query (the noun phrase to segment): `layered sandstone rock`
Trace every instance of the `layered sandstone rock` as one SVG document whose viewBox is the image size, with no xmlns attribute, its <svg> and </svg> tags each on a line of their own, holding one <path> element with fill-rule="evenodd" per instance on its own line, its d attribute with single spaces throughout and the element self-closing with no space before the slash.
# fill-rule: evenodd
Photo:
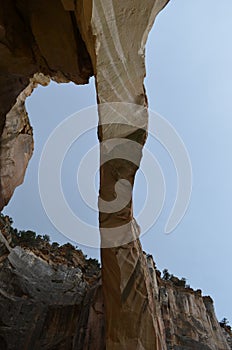
<svg viewBox="0 0 232 350">
<path fill-rule="evenodd" d="M 36 243 L 31 248 L 20 239 L 16 240 L 7 218 L 0 218 L 0 350 L 7 350 L 56 350 L 105 350 L 105 327 L 103 297 L 100 270 L 96 264 L 84 258 L 82 252 L 69 245 L 58 248 L 45 242 Z M 232 349 L 232 340 L 231 333 L 220 327 L 216 319 L 212 301 L 210 297 L 202 297 L 201 292 L 184 287 L 183 282 L 175 278 L 170 281 L 166 281 L 160 278 L 160 273 L 156 269 L 152 256 L 143 253 L 145 264 L 144 268 L 147 272 L 145 277 L 147 285 L 151 285 L 156 312 L 155 316 L 158 323 L 163 330 L 162 338 L 168 350 L 227 350 Z M 128 283 L 123 295 L 125 301 L 132 296 L 135 300 L 133 317 L 136 311 L 138 318 L 131 319 L 132 324 L 130 329 L 141 326 L 146 334 L 145 340 L 151 338 L 150 328 L 144 315 L 140 316 L 140 310 L 146 311 L 146 306 L 139 304 L 136 294 L 142 290 L 143 281 L 141 281 L 140 266 L 135 266 L 133 280 Z M 128 349 L 134 349 L 125 338 Z M 125 319 L 121 319 L 123 325 L 129 316 L 125 315 Z M 137 288 L 131 290 L 130 286 L 136 284 Z M 141 317 L 145 323 L 140 324 Z M 114 302 L 113 296 L 108 296 Z"/>
<path fill-rule="evenodd" d="M 146 94 L 143 83 L 145 75 L 144 53 L 147 36 L 157 14 L 166 4 L 168 0 L 156 1 L 128 1 L 118 2 L 98 0 L 94 1 L 79 1 L 75 12 L 77 17 L 81 32 L 92 60 L 96 81 L 96 85 L 99 107 L 99 139 L 101 143 L 100 154 L 101 159 L 99 204 L 100 220 L 103 291 L 106 322 L 106 349 L 128 349 L 165 350 L 164 327 L 161 318 L 157 317 L 158 311 L 154 302 L 153 292 L 148 276 L 148 271 L 139 240 L 140 229 L 133 218 L 132 203 L 132 191 L 136 172 L 139 166 L 142 155 L 142 148 L 146 140 L 148 119 Z M 121 191 L 116 190 L 120 180 Z"/>
<path fill-rule="evenodd" d="M 227 350 L 231 349 L 230 340 L 231 342 L 231 336 L 226 337 L 216 318 L 212 299 L 208 296 L 202 296 L 200 289 L 195 291 L 177 278 L 172 278 L 169 282 L 160 278 L 160 274 L 156 269 L 152 256 L 147 256 L 148 264 L 153 284 L 155 298 L 161 311 L 161 317 L 164 323 L 165 333 L 165 340 L 168 350 Z"/>
<path fill-rule="evenodd" d="M 99 350 L 104 349 L 104 330 L 102 298 L 99 269 L 96 265 L 86 260 L 83 254 L 70 246 L 53 249 L 47 242 L 31 249 L 10 243 L 12 237 L 9 230 L 10 226 L 6 220 L 0 219 L 0 339 L 0 350 L 31 350 L 54 349 L 58 350 L 85 349 L 94 349 Z"/>
<path fill-rule="evenodd" d="M 114 3 L 108 0 L 102 1 L 49 1 L 41 0 L 36 2 L 22 1 L 12 1 L 2 6 L 0 20 L 2 31 L 2 54 L 3 59 L 0 92 L 4 107 L 1 112 L 3 132 L 1 142 L 7 146 L 2 147 L 1 200 L 2 207 L 8 202 L 13 193 L 15 187 L 21 183 L 33 147 L 31 131 L 24 108 L 24 101 L 20 94 L 29 84 L 34 73 L 42 73 L 58 81 L 73 81 L 77 83 L 85 83 L 90 74 L 92 65 L 95 76 L 99 104 L 121 102 L 134 104 L 140 106 L 135 126 L 132 118 L 132 126 L 127 122 L 134 111 L 124 105 L 123 112 L 127 125 L 116 120 L 116 115 L 121 112 L 111 106 L 99 110 L 99 141 L 106 141 L 113 138 L 124 138 L 123 152 L 129 157 L 131 153 L 136 153 L 135 165 L 127 159 L 107 161 L 111 156 L 106 143 L 101 146 L 101 158 L 104 163 L 101 168 L 100 199 L 107 209 L 115 195 L 114 185 L 121 177 L 125 180 L 121 188 L 128 193 L 128 202 L 118 210 L 111 212 L 100 210 L 100 222 L 103 246 L 107 247 L 102 250 L 103 276 L 103 284 L 106 312 L 106 328 L 107 348 L 135 348 L 144 347 L 148 349 L 165 349 L 163 337 L 163 325 L 156 321 L 156 311 L 151 288 L 146 277 L 148 273 L 139 240 L 139 228 L 133 218 L 131 196 L 135 174 L 139 166 L 142 153 L 142 147 L 146 139 L 148 117 L 146 99 L 143 83 L 145 74 L 144 51 L 147 37 L 156 15 L 167 4 L 167 0 L 139 2 L 132 3 L 128 1 Z M 19 127 L 13 130 L 10 141 L 5 136 L 15 119 Z M 141 284 L 136 287 L 135 270 Z M 111 228 L 115 229 L 113 239 L 109 236 Z M 131 147 L 130 140 L 141 145 Z M 117 152 L 118 144 L 113 146 L 113 153 Z M 139 319 L 139 324 L 133 325 L 133 319 Z M 11 93 L 5 92 L 6 82 Z M 27 89 L 22 95 L 28 95 Z M 125 324 L 120 323 L 123 317 Z M 6 111 L 8 115 L 5 120 Z"/>
</svg>

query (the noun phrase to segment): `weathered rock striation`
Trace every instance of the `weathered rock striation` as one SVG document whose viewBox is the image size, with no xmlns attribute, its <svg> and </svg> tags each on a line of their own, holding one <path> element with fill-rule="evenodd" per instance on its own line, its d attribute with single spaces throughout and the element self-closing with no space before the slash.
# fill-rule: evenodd
<svg viewBox="0 0 232 350">
<path fill-rule="evenodd" d="M 77 21 L 91 58 L 95 75 L 99 109 L 99 129 L 98 134 L 101 145 L 100 151 L 101 165 L 100 172 L 99 215 L 102 248 L 101 252 L 102 264 L 103 295 L 104 299 L 106 323 L 106 348 L 111 350 L 122 349 L 166 350 L 163 322 L 157 316 L 156 305 L 154 301 L 153 291 L 149 282 L 147 266 L 139 240 L 140 230 L 133 216 L 132 203 L 132 191 L 136 172 L 139 166 L 142 155 L 142 149 L 146 140 L 148 119 L 147 102 L 143 83 L 145 75 L 144 53 L 147 37 L 157 14 L 167 4 L 168 0 L 156 1 L 130 1 L 118 2 L 97 0 L 93 1 L 79 1 L 76 8 Z M 121 179 L 121 192 L 117 191 L 116 187 Z M 127 205 L 116 202 L 119 197 Z"/>
<path fill-rule="evenodd" d="M 165 333 L 165 340 L 168 350 L 227 350 L 231 349 L 230 341 L 231 337 L 226 338 L 224 333 L 216 318 L 214 310 L 213 301 L 210 296 L 202 296 L 201 290 L 194 291 L 193 289 L 187 286 L 182 281 L 175 277 L 168 281 L 160 278 L 160 272 L 156 270 L 152 256 L 150 254 L 147 259 L 155 297 L 158 307 L 161 311 L 161 318 L 164 323 Z"/>
</svg>

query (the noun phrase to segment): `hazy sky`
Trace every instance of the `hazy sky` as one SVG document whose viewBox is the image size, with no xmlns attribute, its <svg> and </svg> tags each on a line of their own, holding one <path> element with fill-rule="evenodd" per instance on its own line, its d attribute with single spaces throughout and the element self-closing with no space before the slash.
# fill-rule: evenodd
<svg viewBox="0 0 232 350">
<path fill-rule="evenodd" d="M 149 38 L 146 57 L 147 65 L 147 75 L 145 83 L 151 109 L 158 112 L 170 122 L 182 138 L 189 153 L 193 170 L 193 189 L 190 205 L 185 216 L 174 232 L 169 235 L 164 235 L 164 227 L 172 207 L 176 191 L 176 174 L 170 157 L 158 142 L 149 139 L 146 146 L 157 158 L 164 172 L 167 188 L 165 205 L 160 217 L 156 224 L 142 239 L 144 250 L 152 254 L 160 271 L 167 267 L 170 272 L 180 277 L 185 277 L 192 287 L 202 289 L 204 294 L 213 297 L 218 318 L 227 317 L 232 323 L 232 312 L 231 299 L 232 283 L 231 276 L 232 256 L 231 252 L 232 240 L 231 230 L 232 174 L 231 151 L 232 147 L 232 49 L 231 45 L 232 23 L 232 0 L 223 0 L 219 2 L 215 0 L 172 0 L 166 8 L 158 17 Z M 48 233 L 54 241 L 64 243 L 68 240 L 56 231 L 47 217 L 40 202 L 38 187 L 38 164 L 43 146 L 49 135 L 58 124 L 71 114 L 96 102 L 93 78 L 88 86 L 76 86 L 72 84 L 59 85 L 52 83 L 47 87 L 39 87 L 27 101 L 27 106 L 35 137 L 35 151 L 27 172 L 24 184 L 17 189 L 14 196 L 4 212 L 13 217 L 15 226 L 21 229 L 32 229 L 39 233 Z M 83 216 L 87 215 L 82 203 L 78 198 L 76 183 L 76 170 L 83 154 L 96 144 L 96 133 L 92 130 L 71 148 L 65 160 L 62 176 L 64 192 L 72 209 Z M 140 172 L 137 177 L 134 196 L 137 214 L 146 196 L 146 179 Z M 94 257 L 100 256 L 98 250 L 82 247 L 85 252 Z M 92 212 L 90 221 L 97 222 L 97 214 Z"/>
</svg>

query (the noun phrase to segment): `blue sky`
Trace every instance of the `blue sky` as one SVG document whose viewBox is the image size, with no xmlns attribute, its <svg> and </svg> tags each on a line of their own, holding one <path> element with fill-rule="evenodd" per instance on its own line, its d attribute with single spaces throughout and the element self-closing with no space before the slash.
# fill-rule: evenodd
<svg viewBox="0 0 232 350">
<path fill-rule="evenodd" d="M 172 0 L 166 8 L 158 17 L 150 35 L 147 47 L 147 76 L 145 82 L 150 108 L 159 113 L 171 123 L 182 138 L 189 153 L 193 170 L 193 190 L 189 208 L 181 223 L 170 235 L 164 235 L 164 227 L 170 212 L 176 192 L 176 179 L 175 170 L 169 156 L 159 143 L 149 138 L 146 147 L 157 157 L 165 176 L 167 192 L 164 208 L 156 224 L 142 239 L 144 250 L 152 254 L 160 270 L 167 268 L 174 274 L 180 277 L 186 277 L 188 282 L 192 287 L 202 289 L 204 294 L 213 297 L 218 318 L 226 317 L 232 322 L 231 292 L 232 288 L 231 274 L 232 258 L 231 252 L 232 240 L 231 230 L 232 174 L 231 152 L 232 148 L 232 106 L 231 102 L 232 84 L 232 49 L 231 45 L 232 21 L 232 2 L 228 0 L 217 1 L 213 0 Z M 15 227 L 22 229 L 32 229 L 39 233 L 48 233 L 54 241 L 64 243 L 68 240 L 56 231 L 46 216 L 40 201 L 38 187 L 38 163 L 43 146 L 49 135 L 58 124 L 68 116 L 76 111 L 96 103 L 94 83 L 92 78 L 90 84 L 85 86 L 76 86 L 72 84 L 59 85 L 52 83 L 47 87 L 39 87 L 27 101 L 27 106 L 35 137 L 35 151 L 27 172 L 24 184 L 17 189 L 5 212 L 14 218 Z M 77 196 L 75 175 L 77 167 L 82 154 L 96 144 L 96 134 L 93 130 L 72 147 L 65 161 L 65 169 L 62 175 L 64 191 L 73 210 L 86 214 Z M 139 211 L 146 196 L 146 181 L 140 171 L 137 177 L 134 197 L 136 205 L 135 212 Z M 100 253 L 95 249 L 83 248 L 87 254 L 98 257 Z M 97 223 L 97 213 L 91 213 L 91 220 Z"/>
</svg>

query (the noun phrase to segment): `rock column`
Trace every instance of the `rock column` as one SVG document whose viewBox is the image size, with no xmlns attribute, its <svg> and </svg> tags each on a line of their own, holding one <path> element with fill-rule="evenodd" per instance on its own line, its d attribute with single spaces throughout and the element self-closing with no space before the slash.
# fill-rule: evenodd
<svg viewBox="0 0 232 350">
<path fill-rule="evenodd" d="M 158 13 L 166 4 L 168 0 L 122 1 L 104 0 L 86 1 L 79 2 L 76 11 L 76 15 L 81 32 L 92 60 L 96 82 L 96 86 L 99 109 L 99 126 L 98 133 L 100 145 L 100 154 L 101 162 L 100 173 L 99 218 L 102 247 L 101 251 L 103 288 L 106 324 L 106 348 L 111 350 L 133 349 L 160 350 L 166 348 L 163 332 L 163 326 L 157 316 L 153 293 L 147 265 L 143 254 L 139 239 L 140 229 L 133 216 L 132 199 L 132 191 L 136 172 L 139 166 L 142 155 L 142 148 L 146 140 L 148 119 L 147 101 L 143 83 L 145 75 L 144 53 L 146 40 L 155 18 Z"/>
</svg>

